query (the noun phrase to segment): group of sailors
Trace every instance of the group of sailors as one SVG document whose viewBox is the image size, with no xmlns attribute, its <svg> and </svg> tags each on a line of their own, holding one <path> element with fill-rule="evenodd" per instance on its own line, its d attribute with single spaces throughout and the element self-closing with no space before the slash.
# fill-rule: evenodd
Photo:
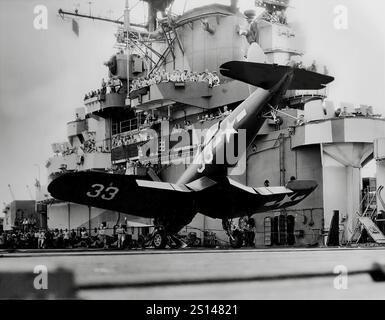
<svg viewBox="0 0 385 320">
<path fill-rule="evenodd" d="M 149 141 L 151 138 L 151 136 L 138 133 L 139 134 L 132 134 L 127 134 L 122 135 L 118 134 L 118 135 L 112 137 L 112 148 L 116 148 L 121 146 L 125 146 L 136 143 Z M 179 133 L 183 131 L 187 131 L 192 129 L 192 125 L 190 121 L 184 121 L 184 123 L 182 124 L 175 124 L 171 130 L 171 134 L 174 134 Z"/>
<path fill-rule="evenodd" d="M 95 140 L 90 140 L 86 141 L 78 147 L 69 148 L 62 151 L 61 153 L 63 156 L 67 156 L 73 154 L 79 154 L 79 150 L 81 150 L 80 153 L 89 153 L 102 152 L 100 153 L 106 152 L 110 152 L 107 150 L 109 149 L 102 146 L 96 146 L 96 144 Z"/>
<path fill-rule="evenodd" d="M 383 115 L 379 114 L 374 114 L 373 111 L 373 107 L 371 106 L 363 106 L 360 108 L 355 108 L 354 110 L 350 110 L 346 107 L 338 107 L 335 111 L 335 117 L 380 117 Z"/>
<path fill-rule="evenodd" d="M 171 134 L 174 134 L 184 132 L 192 129 L 193 127 L 190 121 L 186 120 L 182 123 L 184 124 L 175 124 L 172 129 L 171 132 Z"/>
<path fill-rule="evenodd" d="M 68 144 L 64 145 L 61 149 L 56 152 L 56 154 L 61 153 L 62 156 L 68 156 L 74 154 L 81 155 L 85 153 L 93 153 L 98 152 L 103 153 L 110 152 L 108 147 L 103 143 L 103 145 L 97 145 L 94 134 L 93 133 L 89 133 L 88 139 L 86 140 L 78 146 L 72 147 Z"/>
<path fill-rule="evenodd" d="M 25 218 L 15 219 L 15 225 L 16 225 L 23 229 L 21 230 L 26 230 L 34 226 L 37 222 L 35 218 L 29 217 L 31 218 Z"/>
<path fill-rule="evenodd" d="M 255 243 L 255 233 L 256 229 L 255 228 L 256 226 L 255 221 L 253 218 L 245 216 L 246 217 L 243 217 L 239 218 L 237 229 L 241 231 L 243 234 L 244 245 L 247 247 L 253 247 Z"/>
<path fill-rule="evenodd" d="M 226 107 L 225 105 L 222 112 L 220 108 L 214 113 L 206 113 L 205 115 L 197 116 L 197 121 L 202 122 L 200 123 L 207 121 L 211 121 L 215 119 L 228 116 L 230 113 L 231 115 L 232 110 L 228 109 L 227 105 Z"/>
<path fill-rule="evenodd" d="M 112 148 L 116 148 L 122 146 L 126 146 L 128 145 L 146 141 L 148 141 L 150 137 L 148 135 L 132 134 L 126 134 L 124 135 L 117 135 L 112 137 Z"/>
<path fill-rule="evenodd" d="M 145 119 L 142 126 L 139 126 L 139 133 L 134 134 L 130 133 L 124 134 L 119 134 L 112 137 L 112 148 L 116 148 L 121 146 L 125 146 L 136 143 L 148 141 L 151 138 L 147 135 L 140 133 L 140 130 L 157 122 L 159 118 L 149 113 L 145 114 Z M 207 121 L 211 121 L 219 118 L 228 116 L 231 112 L 228 106 L 224 106 L 222 111 L 219 107 L 216 112 L 208 113 L 201 115 L 197 115 L 197 122 L 203 123 Z M 171 134 L 175 134 L 184 131 L 188 131 L 193 129 L 192 123 L 188 120 L 184 120 L 184 123 L 178 123 L 173 126 L 171 130 Z M 163 121 L 170 121 L 170 119 L 165 117 L 160 120 Z"/>
<path fill-rule="evenodd" d="M 74 230 L 69 231 L 68 229 L 63 230 L 61 229 L 50 230 L 36 229 L 32 228 L 27 231 L 20 230 L 10 231 L 6 231 L 0 234 L 0 249 L 34 249 L 57 248 L 66 248 L 74 245 L 80 242 L 80 238 Z"/>
<path fill-rule="evenodd" d="M 209 87 L 211 88 L 220 84 L 220 79 L 216 72 L 209 72 L 207 69 L 203 72 L 192 72 L 188 70 L 180 71 L 182 70 L 175 70 L 170 73 L 164 70 L 158 71 L 153 72 L 150 76 L 139 78 L 132 81 L 130 88 L 130 92 L 156 84 L 164 82 L 184 83 L 187 82 L 207 82 Z"/>
<path fill-rule="evenodd" d="M 321 74 L 328 75 L 329 73 L 329 71 L 326 65 L 323 66 L 323 70 L 321 70 L 320 66 L 318 66 L 316 61 L 314 59 L 310 66 L 305 66 L 302 61 L 298 61 L 290 60 L 288 64 L 287 65 L 293 68 L 302 69 L 313 72 L 323 73 Z"/>
<path fill-rule="evenodd" d="M 106 94 L 107 93 L 119 93 L 123 86 L 123 84 L 121 80 L 117 77 L 113 77 L 108 80 L 108 82 L 105 82 L 104 77 L 102 80 L 100 89 L 91 91 L 84 96 L 84 100 L 87 100 L 98 96 L 99 100 L 101 96 Z"/>
<path fill-rule="evenodd" d="M 125 175 L 123 174 L 129 174 L 128 172 L 132 172 L 130 174 L 135 174 L 135 169 L 138 168 L 144 168 L 149 169 L 149 168 L 153 169 L 156 173 L 161 169 L 161 165 L 156 163 L 146 162 L 142 162 L 139 160 L 134 161 L 130 160 L 125 164 L 120 164 L 113 166 L 109 173 Z"/>
<path fill-rule="evenodd" d="M 86 228 L 83 227 L 76 230 L 62 229 L 58 229 L 48 230 L 32 228 L 28 230 L 20 230 L 0 232 L 0 249 L 57 249 L 80 248 L 121 248 L 124 246 L 126 238 L 121 235 L 127 235 L 127 228 L 123 224 L 115 225 L 111 235 L 107 235 L 107 229 L 105 225 L 101 224 L 98 228 L 93 228 L 93 234 L 89 234 Z"/>
<path fill-rule="evenodd" d="M 282 11 L 274 11 L 272 12 L 265 12 L 264 16 L 263 14 L 263 19 L 269 22 L 273 23 L 277 23 L 285 25 L 287 25 L 287 19 L 286 14 Z"/>
</svg>

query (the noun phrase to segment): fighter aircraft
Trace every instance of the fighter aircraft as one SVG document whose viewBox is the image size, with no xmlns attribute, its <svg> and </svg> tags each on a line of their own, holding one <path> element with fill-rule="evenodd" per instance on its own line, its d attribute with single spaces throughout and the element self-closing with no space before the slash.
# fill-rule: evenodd
<svg viewBox="0 0 385 320">
<path fill-rule="evenodd" d="M 285 208 L 296 205 L 314 191 L 317 186 L 316 181 L 295 180 L 289 182 L 286 186 L 268 187 L 257 187 L 247 186 L 235 181 L 227 174 L 230 164 L 226 162 L 218 165 L 215 161 L 224 150 L 229 139 L 233 139 L 243 129 L 245 133 L 246 147 L 251 144 L 265 120 L 262 115 L 278 104 L 287 90 L 322 89 L 335 78 L 301 69 L 286 66 L 236 61 L 231 61 L 220 66 L 222 75 L 242 81 L 258 88 L 223 120 L 212 128 L 212 134 L 207 136 L 203 146 L 187 169 L 175 183 L 146 180 L 137 176 L 113 174 L 89 171 L 65 173 L 54 180 L 48 185 L 48 190 L 54 198 L 62 200 L 154 219 L 154 230 L 151 240 L 155 248 L 164 248 L 177 232 L 192 221 L 196 214 L 200 213 L 210 217 L 220 219 L 233 247 L 239 247 L 243 244 L 240 232 L 232 227 L 230 221 L 235 218 Z M 205 160 L 207 154 L 211 154 L 210 161 Z"/>
</svg>

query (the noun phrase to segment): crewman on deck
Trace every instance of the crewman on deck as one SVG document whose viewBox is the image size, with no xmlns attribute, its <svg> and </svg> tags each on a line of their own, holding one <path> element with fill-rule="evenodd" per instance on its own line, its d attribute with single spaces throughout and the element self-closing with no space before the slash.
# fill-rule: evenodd
<svg viewBox="0 0 385 320">
<path fill-rule="evenodd" d="M 38 244 L 38 248 L 41 249 L 45 247 L 45 232 L 42 230 L 41 229 L 39 233 Z"/>
<path fill-rule="evenodd" d="M 125 229 L 124 229 L 122 224 L 119 224 L 119 226 L 116 230 L 118 237 L 118 244 L 117 242 L 118 248 L 123 248 L 123 247 L 125 240 L 125 233 L 126 235 Z"/>
<path fill-rule="evenodd" d="M 113 80 L 113 85 L 115 89 L 115 92 L 118 93 L 119 93 L 119 92 L 122 87 L 122 83 L 120 79 L 118 78 L 117 78 Z"/>
<path fill-rule="evenodd" d="M 107 84 L 104 79 L 103 77 L 102 79 L 101 88 L 101 92 L 102 94 L 106 94 L 107 88 Z"/>
<path fill-rule="evenodd" d="M 105 228 L 104 224 L 100 224 L 98 231 L 98 237 L 101 243 L 102 242 L 105 249 L 107 246 L 106 236 L 105 231 L 106 233 L 106 226 Z"/>
<path fill-rule="evenodd" d="M 169 76 L 167 72 L 163 69 L 161 72 L 161 82 L 169 82 L 170 78 L 169 80 Z"/>
<path fill-rule="evenodd" d="M 218 76 L 216 71 L 214 71 L 212 75 L 212 86 L 217 86 L 221 83 L 220 82 L 219 76 Z"/>
<path fill-rule="evenodd" d="M 65 229 L 63 233 L 63 237 L 64 247 L 67 248 L 69 246 L 70 242 L 70 233 L 68 229 Z"/>
<path fill-rule="evenodd" d="M 162 80 L 161 74 L 157 71 L 156 73 L 155 71 L 154 78 L 156 84 L 159 84 Z"/>
</svg>

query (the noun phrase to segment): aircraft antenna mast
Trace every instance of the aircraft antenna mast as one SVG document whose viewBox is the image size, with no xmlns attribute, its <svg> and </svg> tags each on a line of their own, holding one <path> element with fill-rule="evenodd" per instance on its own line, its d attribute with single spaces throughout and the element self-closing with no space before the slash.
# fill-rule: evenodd
<svg viewBox="0 0 385 320">
<path fill-rule="evenodd" d="M 34 200 L 33 197 L 32 193 L 28 185 L 26 185 L 26 188 L 29 194 L 31 200 Z"/>
<path fill-rule="evenodd" d="M 15 197 L 14 193 L 10 184 L 8 184 L 8 186 L 11 196 L 12 200 L 15 201 Z"/>
</svg>

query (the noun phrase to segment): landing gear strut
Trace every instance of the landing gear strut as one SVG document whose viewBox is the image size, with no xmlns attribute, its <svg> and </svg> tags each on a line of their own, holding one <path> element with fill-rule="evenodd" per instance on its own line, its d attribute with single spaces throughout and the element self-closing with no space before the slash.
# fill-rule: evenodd
<svg viewBox="0 0 385 320">
<path fill-rule="evenodd" d="M 164 249 L 167 245 L 171 248 L 183 248 L 187 246 L 183 241 L 173 234 L 167 231 L 170 228 L 166 228 L 164 224 L 160 219 L 155 219 L 157 220 L 154 220 L 155 229 L 150 238 L 150 243 L 147 245 L 152 246 L 154 246 L 156 250 L 157 249 Z"/>
<path fill-rule="evenodd" d="M 230 244 L 232 248 L 241 248 L 243 244 L 243 233 L 238 229 L 234 229 L 232 222 L 232 220 L 227 219 L 223 219 L 222 221 L 222 225 L 224 230 L 229 237 Z"/>
</svg>

